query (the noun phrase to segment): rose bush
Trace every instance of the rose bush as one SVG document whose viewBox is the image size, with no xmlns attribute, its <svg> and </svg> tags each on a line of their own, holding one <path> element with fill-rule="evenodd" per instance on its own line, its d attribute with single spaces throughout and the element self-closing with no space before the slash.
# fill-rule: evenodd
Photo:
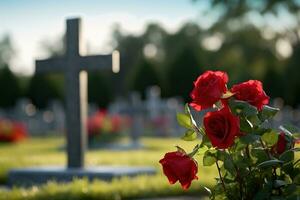
<svg viewBox="0 0 300 200">
<path fill-rule="evenodd" d="M 193 180 L 197 179 L 197 163 L 192 157 L 203 154 L 203 166 L 210 166 L 215 165 L 218 171 L 218 175 L 216 184 L 213 188 L 209 189 L 205 187 L 210 194 L 210 199 L 247 200 L 254 199 L 258 200 L 271 199 L 300 199 L 300 160 L 295 154 L 300 151 L 297 147 L 297 142 L 299 145 L 299 129 L 290 125 L 283 125 L 273 128 L 269 125 L 269 121 L 275 116 L 279 109 L 268 106 L 269 98 L 263 89 L 263 84 L 257 80 L 252 80 L 239 84 L 233 85 L 232 89 L 227 89 L 228 78 L 226 72 L 216 71 L 208 71 L 198 77 L 194 84 L 194 88 L 191 94 L 192 101 L 189 105 L 197 112 L 209 108 L 210 110 L 205 114 L 202 122 L 195 121 L 188 105 L 185 106 L 185 113 L 178 113 L 177 117 L 179 124 L 187 129 L 182 139 L 188 141 L 195 140 L 201 138 L 200 143 L 194 147 L 193 152 L 187 153 L 179 146 L 177 151 L 168 153 L 160 161 L 164 173 L 168 178 L 171 184 L 174 184 L 178 179 L 184 189 L 188 188 Z"/>
</svg>

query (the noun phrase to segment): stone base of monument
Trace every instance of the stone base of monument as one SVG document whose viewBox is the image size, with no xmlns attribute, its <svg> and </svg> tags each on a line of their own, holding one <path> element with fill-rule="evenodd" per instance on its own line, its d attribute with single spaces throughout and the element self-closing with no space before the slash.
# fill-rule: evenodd
<svg viewBox="0 0 300 200">
<path fill-rule="evenodd" d="M 141 143 L 137 141 L 131 141 L 133 142 L 123 143 L 118 143 L 104 144 L 100 144 L 94 143 L 88 146 L 90 150 L 99 149 L 105 149 L 113 151 L 125 151 L 136 150 L 145 149 L 145 146 Z"/>
<path fill-rule="evenodd" d="M 97 179 L 108 181 L 112 180 L 114 178 L 119 178 L 125 176 L 129 177 L 133 177 L 139 175 L 152 175 L 156 173 L 155 169 L 151 167 L 134 167 L 103 166 L 99 167 L 90 167 L 82 169 L 73 169 L 61 167 L 40 167 L 32 168 L 14 169 L 9 172 L 9 186 L 29 186 L 46 183 L 49 181 L 64 182 L 69 182 L 76 178 L 86 178 L 91 181 Z"/>
</svg>

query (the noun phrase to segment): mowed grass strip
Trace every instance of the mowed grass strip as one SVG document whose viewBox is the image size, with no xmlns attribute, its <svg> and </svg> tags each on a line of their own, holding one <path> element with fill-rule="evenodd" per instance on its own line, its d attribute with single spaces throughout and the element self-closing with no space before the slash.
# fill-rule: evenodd
<svg viewBox="0 0 300 200">
<path fill-rule="evenodd" d="M 157 169 L 157 175 L 151 176 L 142 176 L 134 178 L 123 178 L 114 180 L 111 182 L 98 181 L 89 182 L 85 179 L 81 180 L 74 180 L 73 182 L 65 184 L 52 182 L 42 186 L 29 188 L 14 188 L 10 190 L 0 189 L 0 199 L 27 199 L 31 200 L 40 199 L 49 199 L 53 200 L 60 199 L 132 199 L 148 197 L 184 195 L 193 195 L 200 196 L 206 193 L 201 185 L 210 186 L 214 183 L 214 179 L 216 172 L 215 168 L 205 167 L 201 167 L 202 156 L 197 157 L 200 167 L 198 175 L 200 180 L 193 182 L 191 189 L 187 191 L 182 190 L 178 183 L 174 186 L 170 186 L 166 178 L 162 173 L 161 167 L 158 162 L 166 152 L 176 150 L 175 146 L 178 145 L 190 152 L 197 142 L 186 142 L 179 139 L 144 138 L 140 141 L 144 144 L 145 149 L 140 150 L 122 151 L 94 150 L 87 152 L 87 156 L 86 161 L 88 166 L 109 165 L 152 166 Z M 64 144 L 64 138 L 60 137 L 47 137 L 43 138 L 32 138 L 17 144 L 0 144 L 0 178 L 2 185 L 7 182 L 8 171 L 12 168 L 16 168 L 34 166 L 64 165 L 66 162 L 66 156 L 63 150 Z"/>
</svg>

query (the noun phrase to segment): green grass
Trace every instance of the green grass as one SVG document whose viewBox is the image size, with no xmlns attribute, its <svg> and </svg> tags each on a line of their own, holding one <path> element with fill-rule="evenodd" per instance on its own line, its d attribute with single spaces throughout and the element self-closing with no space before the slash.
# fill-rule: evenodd
<svg viewBox="0 0 300 200">
<path fill-rule="evenodd" d="M 158 162 L 167 151 L 175 151 L 174 145 L 179 145 L 188 150 L 193 149 L 194 142 L 187 142 L 177 139 L 167 139 L 145 138 L 142 141 L 146 148 L 141 150 L 127 151 L 118 151 L 98 150 L 88 151 L 86 158 L 86 164 L 90 166 L 105 165 L 120 165 L 141 166 L 146 165 L 155 167 L 159 174 L 152 176 L 142 176 L 134 178 L 125 178 L 114 180 L 111 182 L 104 182 L 99 180 L 92 182 L 85 180 L 75 180 L 71 183 L 65 184 L 60 184 L 52 182 L 42 186 L 24 189 L 20 188 L 14 188 L 11 190 L 0 190 L 0 199 L 27 199 L 31 200 L 38 199 L 47 199 L 52 200 L 65 199 L 99 199 L 103 200 L 110 199 L 133 199 L 141 197 L 148 197 L 176 195 L 202 195 L 204 191 L 201 185 L 212 186 L 216 172 L 214 168 L 205 167 L 201 167 L 201 157 L 198 158 L 200 168 L 198 173 L 199 181 L 194 181 L 190 190 L 184 191 L 179 187 L 178 183 L 174 186 L 169 185 L 166 178 L 162 174 L 161 168 Z M 0 144 L 0 179 L 1 183 L 6 183 L 8 171 L 12 168 L 16 168 L 29 166 L 58 165 L 64 166 L 66 162 L 66 156 L 63 150 L 59 150 L 64 144 L 63 138 L 54 137 L 46 138 L 32 138 L 17 144 Z"/>
</svg>

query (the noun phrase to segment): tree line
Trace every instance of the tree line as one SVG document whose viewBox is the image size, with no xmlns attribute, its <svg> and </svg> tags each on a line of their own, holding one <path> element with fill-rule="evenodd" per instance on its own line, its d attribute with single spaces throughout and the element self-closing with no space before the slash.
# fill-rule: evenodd
<svg viewBox="0 0 300 200">
<path fill-rule="evenodd" d="M 300 39 L 296 29 L 286 31 L 282 33 L 271 32 L 272 34 L 266 35 L 269 27 L 265 26 L 258 26 L 246 20 L 245 15 L 250 12 L 256 11 L 263 15 L 275 12 L 278 5 L 287 3 L 290 12 L 297 13 L 300 7 L 293 1 L 275 1 L 271 4 L 266 3 L 260 8 L 255 4 L 252 8 L 248 1 L 241 0 L 237 1 L 229 1 L 225 4 L 220 1 L 213 1 L 212 9 L 219 9 L 220 5 L 224 9 L 220 18 L 208 29 L 201 28 L 198 24 L 189 22 L 184 24 L 175 33 L 170 33 L 157 23 L 148 24 L 146 29 L 141 35 L 136 35 L 123 33 L 121 27 L 115 26 L 112 36 L 112 46 L 121 52 L 121 70 L 119 74 L 113 74 L 109 72 L 101 72 L 90 74 L 88 83 L 89 95 L 89 101 L 97 104 L 101 107 L 106 107 L 114 98 L 127 95 L 132 91 L 139 91 L 144 97 L 146 88 L 152 85 L 158 85 L 161 89 L 163 97 L 181 96 L 185 101 L 190 101 L 189 94 L 193 87 L 192 83 L 198 75 L 206 70 L 225 70 L 231 78 L 229 85 L 251 79 L 258 79 L 262 81 L 266 90 L 272 98 L 282 97 L 286 103 L 294 107 L 300 105 L 300 81 L 299 77 L 300 71 L 299 67 L 300 59 Z M 59 99 L 63 101 L 64 92 L 62 75 L 57 74 L 43 75 L 35 75 L 31 77 L 20 77 L 13 74 L 9 69 L 9 60 L 13 57 L 14 53 L 8 38 L 3 38 L 0 44 L 0 90 L 2 94 L 0 100 L 0 107 L 8 107 L 13 106 L 18 98 L 26 97 L 39 107 L 45 107 L 51 99 Z M 278 41 L 283 38 L 288 39 L 292 48 L 292 54 L 288 57 L 282 57 L 278 52 Z M 63 47 L 59 45 L 46 45 L 45 47 L 53 57 L 59 55 L 63 52 Z"/>
</svg>

